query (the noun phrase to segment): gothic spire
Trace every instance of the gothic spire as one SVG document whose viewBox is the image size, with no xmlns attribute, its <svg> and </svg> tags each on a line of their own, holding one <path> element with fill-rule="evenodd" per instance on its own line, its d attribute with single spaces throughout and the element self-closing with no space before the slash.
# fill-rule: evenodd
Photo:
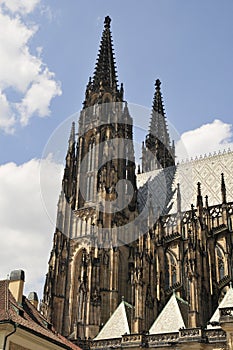
<svg viewBox="0 0 233 350">
<path fill-rule="evenodd" d="M 111 20 L 109 16 L 105 17 L 103 34 L 102 35 L 99 51 L 93 78 L 93 85 L 98 89 L 101 82 L 105 86 L 107 85 L 108 87 L 113 88 L 117 86 L 117 77 L 114 57 L 114 53 L 111 35 L 110 26 Z"/>
<path fill-rule="evenodd" d="M 164 108 L 162 96 L 161 89 L 160 90 L 161 83 L 159 79 L 157 79 L 155 83 L 155 92 L 153 100 L 152 113 L 149 129 L 149 134 L 151 134 L 159 138 L 162 143 L 167 147 L 170 146 L 170 141 L 166 120 Z"/>
<path fill-rule="evenodd" d="M 155 92 L 153 100 L 151 119 L 149 129 L 149 133 L 146 137 L 146 143 L 145 141 L 146 148 L 143 149 L 142 160 L 142 172 L 149 171 L 154 170 L 154 169 L 170 167 L 175 165 L 175 151 L 174 142 L 171 146 L 168 130 L 160 87 L 161 83 L 158 78 L 155 83 Z"/>
<path fill-rule="evenodd" d="M 105 92 L 111 93 L 113 101 L 123 101 L 123 84 L 118 90 L 118 84 L 114 53 L 112 38 L 110 27 L 111 20 L 109 16 L 106 16 L 104 23 L 104 29 L 103 31 L 94 72 L 93 77 L 89 79 L 86 90 L 86 99 L 84 103 L 84 106 L 92 105 L 97 102 L 100 103 L 105 102 L 105 98 L 102 98 Z M 90 104 L 90 94 L 93 98 L 93 94 L 97 94 L 95 93 L 99 94 L 97 100 L 92 98 Z"/>
</svg>

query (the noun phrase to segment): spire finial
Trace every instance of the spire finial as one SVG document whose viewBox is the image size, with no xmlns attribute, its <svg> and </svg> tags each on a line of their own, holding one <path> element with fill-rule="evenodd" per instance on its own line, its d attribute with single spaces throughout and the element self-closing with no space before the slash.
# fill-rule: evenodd
<svg viewBox="0 0 233 350">
<path fill-rule="evenodd" d="M 161 81 L 158 79 L 157 78 L 155 84 L 157 89 L 160 89 Z"/>
<path fill-rule="evenodd" d="M 108 16 L 106 16 L 104 22 L 105 28 L 110 28 L 111 18 Z"/>
</svg>

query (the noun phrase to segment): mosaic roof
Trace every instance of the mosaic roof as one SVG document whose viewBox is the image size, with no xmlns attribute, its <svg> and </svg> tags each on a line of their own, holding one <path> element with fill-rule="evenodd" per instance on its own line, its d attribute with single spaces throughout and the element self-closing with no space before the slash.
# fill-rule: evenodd
<svg viewBox="0 0 233 350">
<path fill-rule="evenodd" d="M 201 182 L 201 190 L 203 197 L 208 196 L 208 202 L 210 206 L 222 203 L 221 192 L 221 173 L 224 174 L 228 202 L 233 201 L 233 152 L 229 150 L 222 153 L 204 157 L 179 164 L 174 167 L 166 168 L 162 170 L 157 170 L 137 175 L 137 184 L 139 191 L 138 195 L 139 207 L 143 208 L 144 204 L 148 205 L 149 201 L 153 203 L 153 208 L 156 210 L 160 210 L 162 214 L 172 213 L 177 211 L 177 184 L 180 184 L 181 210 L 184 211 L 189 210 L 191 205 L 192 204 L 196 205 L 197 197 L 197 183 Z"/>
</svg>

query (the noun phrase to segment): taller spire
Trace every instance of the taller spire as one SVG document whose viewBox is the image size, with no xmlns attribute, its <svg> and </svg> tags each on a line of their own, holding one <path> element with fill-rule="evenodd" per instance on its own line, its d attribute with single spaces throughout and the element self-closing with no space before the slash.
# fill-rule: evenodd
<svg viewBox="0 0 233 350">
<path fill-rule="evenodd" d="M 116 101 L 118 102 L 123 100 L 123 84 L 118 90 L 118 84 L 116 68 L 114 54 L 111 31 L 110 28 L 111 19 L 108 15 L 106 18 L 105 16 L 104 26 L 97 59 L 93 76 L 93 78 L 90 78 L 86 89 L 86 98 L 84 102 L 84 106 L 87 107 L 92 105 L 96 103 L 111 102 Z M 108 96 L 105 94 L 108 93 Z"/>
</svg>

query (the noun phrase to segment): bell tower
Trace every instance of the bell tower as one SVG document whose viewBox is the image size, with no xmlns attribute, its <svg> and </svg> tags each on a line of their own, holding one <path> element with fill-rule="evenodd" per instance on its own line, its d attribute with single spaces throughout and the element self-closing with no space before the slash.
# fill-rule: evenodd
<svg viewBox="0 0 233 350">
<path fill-rule="evenodd" d="M 85 98 L 78 122 L 78 133 L 76 138 L 74 122 L 72 126 L 69 141 L 61 193 L 58 204 L 57 223 L 54 238 L 54 243 L 49 263 L 49 269 L 46 279 L 42 311 L 54 325 L 57 331 L 74 339 L 86 339 L 97 335 L 100 325 L 105 323 L 116 308 L 122 297 L 131 302 L 131 290 L 127 284 L 129 273 L 128 258 L 129 254 L 128 247 L 123 245 L 130 234 L 125 227 L 137 216 L 137 197 L 133 140 L 133 123 L 126 103 L 123 98 L 123 84 L 119 88 L 118 84 L 110 26 L 111 19 L 106 16 L 96 64 L 93 77 L 89 79 L 86 89 Z"/>
</svg>

